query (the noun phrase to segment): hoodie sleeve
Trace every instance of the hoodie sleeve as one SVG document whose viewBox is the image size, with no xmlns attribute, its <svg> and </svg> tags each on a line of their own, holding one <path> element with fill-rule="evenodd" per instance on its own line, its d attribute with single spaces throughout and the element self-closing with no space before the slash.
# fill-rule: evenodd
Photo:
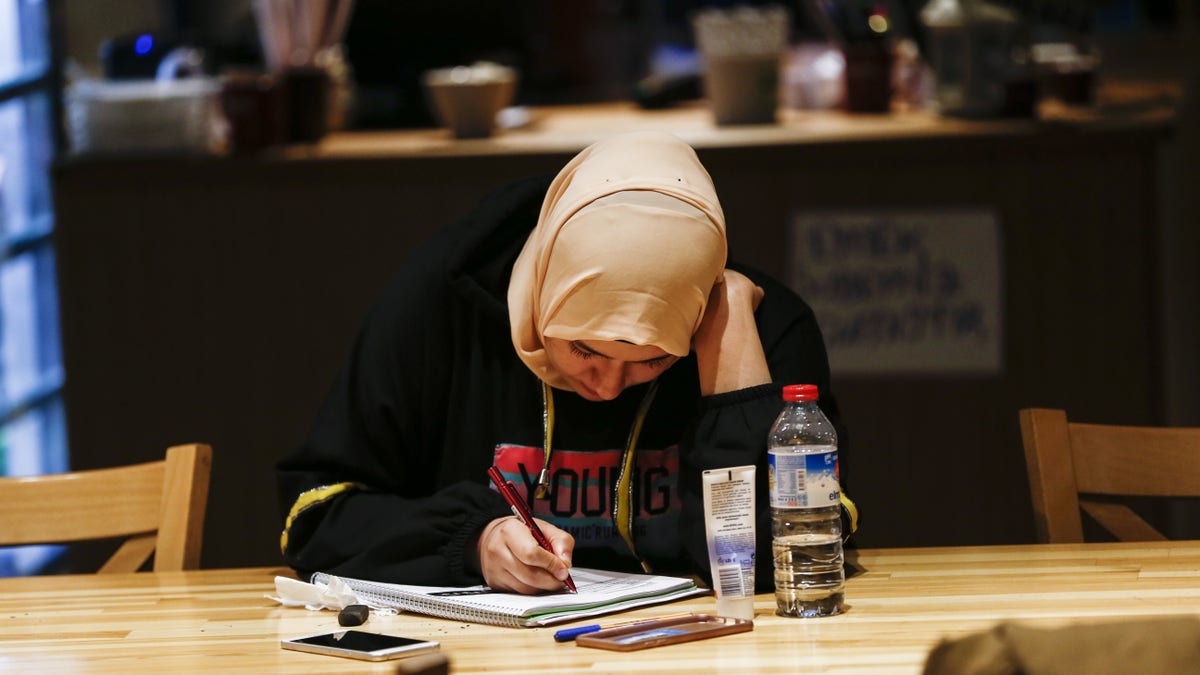
<svg viewBox="0 0 1200 675">
<path fill-rule="evenodd" d="M 683 467 L 681 478 L 682 522 L 684 544 L 694 569 L 707 579 L 710 572 L 705 534 L 701 474 L 704 470 L 743 465 L 756 465 L 756 585 L 761 592 L 773 589 L 773 563 L 771 555 L 771 525 L 767 473 L 767 435 L 783 406 L 781 391 L 786 384 L 817 384 L 820 394 L 819 405 L 836 429 L 839 442 L 839 476 L 844 495 L 847 488 L 848 440 L 830 384 L 830 374 L 823 338 L 812 309 L 790 290 L 766 276 L 744 268 L 737 268 L 765 289 L 765 296 L 756 313 L 756 320 L 772 376 L 772 383 L 711 396 L 702 400 L 698 415 L 685 438 L 681 452 Z M 850 499 L 843 499 L 843 538 L 848 537 L 857 525 L 857 514 Z"/>
<path fill-rule="evenodd" d="M 478 481 L 445 479 L 447 459 L 467 457 L 478 448 L 445 447 L 453 397 L 451 389 L 459 350 L 456 336 L 472 334 L 463 324 L 477 316 L 450 280 L 462 264 L 462 230 L 478 230 L 522 241 L 548 181 L 540 178 L 516 182 L 491 194 L 459 224 L 442 230 L 407 259 L 366 317 L 347 362 L 333 384 L 306 440 L 276 463 L 277 493 L 283 528 L 280 544 L 285 561 L 302 576 L 318 571 L 347 576 L 424 585 L 470 585 L 483 581 L 474 564 L 473 545 L 485 524 L 511 511 L 481 473 Z M 482 249 L 496 255 L 497 239 L 489 239 Z"/>
<path fill-rule="evenodd" d="M 440 455 L 455 450 L 441 447 L 449 391 L 443 370 L 450 359 L 447 341 L 434 339 L 447 313 L 447 294 L 435 271 L 411 266 L 397 277 L 370 313 L 355 342 L 348 363 L 339 374 L 305 442 L 277 463 L 276 474 L 280 509 L 284 519 L 280 545 L 287 563 L 303 575 L 318 571 L 347 576 L 418 584 L 465 585 L 481 581 L 477 571 L 468 567 L 468 548 L 487 521 L 509 513 L 502 499 L 483 482 L 459 482 L 436 490 L 432 489 Z"/>
</svg>

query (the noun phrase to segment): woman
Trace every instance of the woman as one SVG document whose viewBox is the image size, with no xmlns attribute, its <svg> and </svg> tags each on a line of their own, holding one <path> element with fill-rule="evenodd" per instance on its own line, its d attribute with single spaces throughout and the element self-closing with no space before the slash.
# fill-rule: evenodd
<svg viewBox="0 0 1200 675">
<path fill-rule="evenodd" d="M 409 584 L 490 586 L 525 593 L 561 588 L 570 565 L 709 574 L 699 476 L 704 469 L 750 464 L 758 465 L 758 581 L 771 588 L 770 529 L 766 495 L 765 438 L 781 407 L 781 384 L 817 383 L 825 412 L 840 428 L 822 339 L 812 311 L 789 290 L 760 273 L 727 264 L 724 217 L 711 180 L 690 147 L 671 135 L 641 132 L 615 136 L 584 149 L 555 178 L 519 181 L 492 195 L 462 221 L 436 235 L 411 256 L 370 313 L 307 441 L 277 464 L 280 503 L 285 519 L 281 550 L 300 574 L 316 571 Z M 543 551 L 487 482 L 486 469 L 498 466 L 530 501 L 554 552 Z"/>
</svg>

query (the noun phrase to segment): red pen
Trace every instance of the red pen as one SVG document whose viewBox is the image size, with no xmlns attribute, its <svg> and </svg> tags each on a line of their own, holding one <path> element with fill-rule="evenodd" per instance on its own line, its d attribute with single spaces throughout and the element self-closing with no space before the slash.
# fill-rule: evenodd
<svg viewBox="0 0 1200 675">
<path fill-rule="evenodd" d="M 507 481 L 497 467 L 493 466 L 488 469 L 487 473 L 511 508 L 513 512 L 529 529 L 532 535 L 540 546 L 548 552 L 554 553 L 550 543 L 538 526 L 524 501 L 517 492 L 515 486 L 511 481 Z M 578 592 L 569 572 L 564 582 L 567 588 L 573 593 Z"/>
</svg>

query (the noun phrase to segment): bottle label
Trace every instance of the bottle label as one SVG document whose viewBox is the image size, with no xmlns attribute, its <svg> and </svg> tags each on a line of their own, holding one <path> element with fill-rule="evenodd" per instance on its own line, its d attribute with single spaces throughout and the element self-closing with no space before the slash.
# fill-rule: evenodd
<svg viewBox="0 0 1200 675">
<path fill-rule="evenodd" d="M 790 448 L 770 449 L 768 458 L 770 498 L 771 508 L 813 508 L 839 505 L 840 489 L 837 473 L 837 446 L 829 446 L 807 454 L 793 453 Z"/>
</svg>

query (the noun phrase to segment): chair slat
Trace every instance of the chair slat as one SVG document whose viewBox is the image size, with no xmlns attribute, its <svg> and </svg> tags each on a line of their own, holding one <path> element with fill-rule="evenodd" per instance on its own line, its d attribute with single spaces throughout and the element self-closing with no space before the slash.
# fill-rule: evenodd
<svg viewBox="0 0 1200 675">
<path fill-rule="evenodd" d="M 1083 542 L 1082 520 L 1079 511 L 1078 494 L 1073 480 L 1074 470 L 1066 413 L 1056 410 L 1030 409 L 1020 411 L 1020 421 L 1035 516 L 1035 524 L 1039 541 Z"/>
<path fill-rule="evenodd" d="M 139 571 L 155 552 L 158 539 L 155 535 L 140 535 L 127 540 L 120 547 L 104 564 L 97 573 L 131 573 Z"/>
<path fill-rule="evenodd" d="M 38 477 L 0 478 L 0 513 L 6 514 L 0 521 L 0 542 L 10 545 L 55 543 L 127 536 L 156 531 L 159 524 L 165 464 L 164 460 L 126 467 L 92 470 Z"/>
<path fill-rule="evenodd" d="M 1080 507 L 1120 541 L 1166 541 L 1166 537 L 1134 512 L 1131 508 L 1122 504 L 1107 503 L 1081 499 Z"/>
<path fill-rule="evenodd" d="M 1200 497 L 1200 428 L 1145 428 L 1072 423 L 1069 430 L 1073 447 L 1086 449 L 1088 461 L 1075 463 L 1076 483 L 1080 492 L 1109 495 Z"/>
<path fill-rule="evenodd" d="M 193 444 L 168 448 L 163 496 L 161 508 L 162 520 L 158 535 L 158 545 L 153 567 L 157 571 L 199 568 L 202 538 L 211 470 L 211 449 L 204 445 Z"/>
</svg>

